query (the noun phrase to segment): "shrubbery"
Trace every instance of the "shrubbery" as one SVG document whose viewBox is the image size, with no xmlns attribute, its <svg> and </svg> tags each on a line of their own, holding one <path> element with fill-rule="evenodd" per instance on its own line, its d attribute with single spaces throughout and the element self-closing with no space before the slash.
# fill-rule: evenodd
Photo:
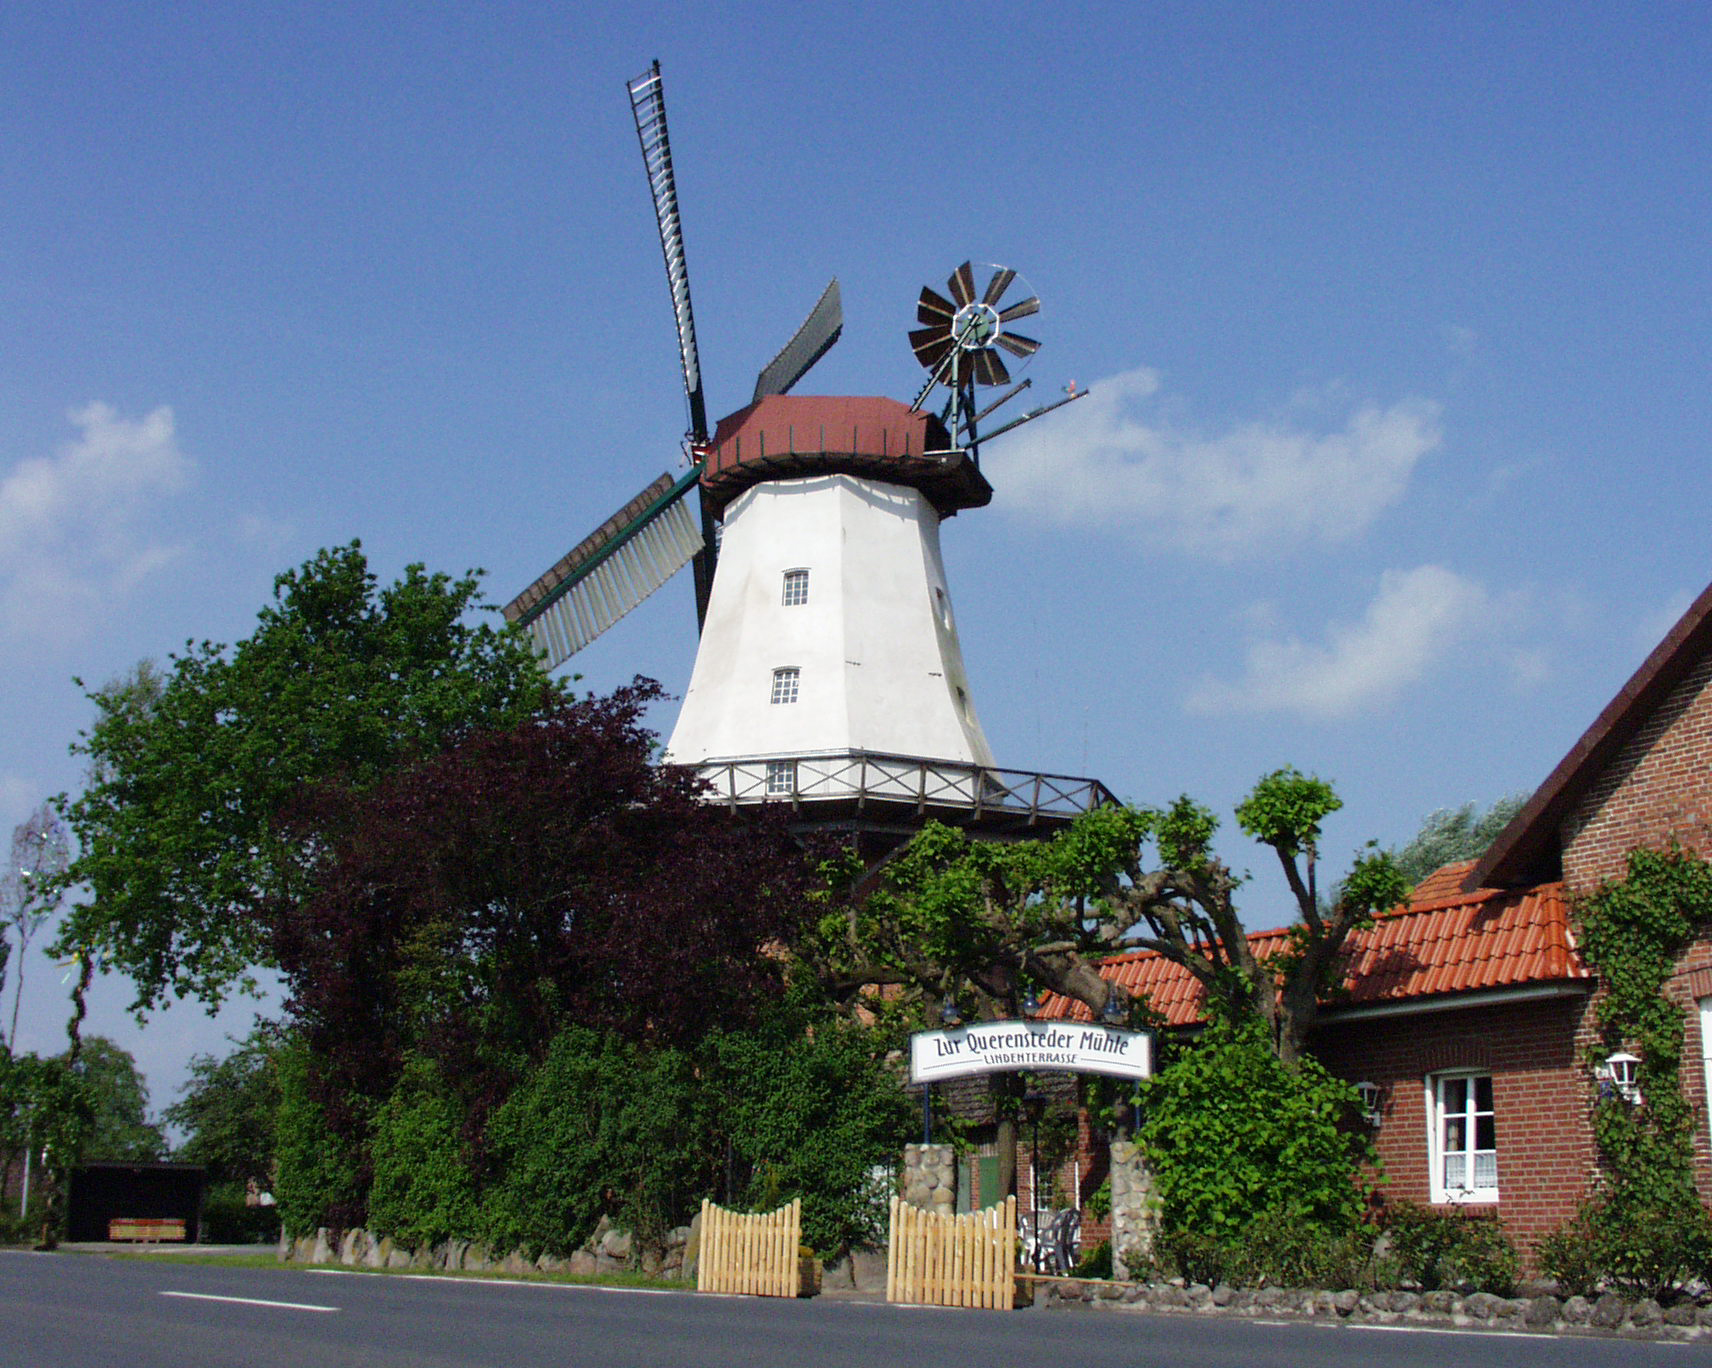
<svg viewBox="0 0 1712 1368">
<path fill-rule="evenodd" d="M 1271 1211 L 1241 1230 L 1216 1236 L 1182 1229 L 1160 1233 L 1151 1256 L 1130 1259 L 1128 1273 L 1138 1279 L 1180 1276 L 1187 1282 L 1365 1289 L 1413 1286 L 1428 1290 L 1449 1287 L 1512 1295 L 1519 1270 L 1519 1256 L 1494 1219 L 1435 1212 L 1406 1203 L 1389 1208 L 1383 1226 L 1365 1222 L 1339 1232 L 1305 1225 Z"/>
<path fill-rule="evenodd" d="M 462 1113 L 455 1098 L 440 1083 L 431 1062 L 412 1059 L 399 1085 L 378 1114 L 371 1145 L 372 1177 L 368 1198 L 368 1223 L 410 1246 L 429 1245 L 472 1230 L 477 1218 L 477 1187 L 465 1159 L 461 1131 Z"/>
<path fill-rule="evenodd" d="M 1316 1060 L 1304 1057 L 1293 1070 L 1280 1062 L 1257 1025 L 1237 1028 L 1214 1024 L 1196 1047 L 1187 1051 L 1146 1087 L 1141 1137 L 1153 1168 L 1166 1228 L 1226 1241 L 1268 1217 L 1315 1232 L 1338 1234 L 1355 1227 L 1365 1207 L 1358 1173 L 1376 1157 L 1369 1136 L 1347 1124 L 1358 1108 L 1354 1088 L 1326 1072 Z"/>
<path fill-rule="evenodd" d="M 1507 1296 L 1512 1293 L 1520 1271 L 1519 1255 L 1495 1218 L 1442 1213 L 1405 1202 L 1392 1205 L 1386 1212 L 1385 1226 L 1398 1277 L 1428 1290 L 1444 1287 L 1469 1287 Z"/>
<path fill-rule="evenodd" d="M 496 1247 L 565 1254 L 582 1244 L 604 1214 L 649 1238 L 677 1224 L 716 1180 L 717 1148 L 707 1143 L 712 1127 L 707 1095 L 689 1058 L 676 1050 L 648 1051 L 592 1031 L 572 1027 L 555 1040 L 544 1062 L 491 1117 L 486 1133 L 491 1181 L 483 1197 L 480 1236 Z"/>
<path fill-rule="evenodd" d="M 604 1216 L 650 1243 L 692 1218 L 705 1194 L 759 1211 L 802 1197 L 804 1241 L 828 1256 L 883 1235 L 884 1199 L 871 1180 L 874 1168 L 894 1162 L 913 1125 L 911 1106 L 884 1058 L 889 1035 L 816 1014 L 802 1003 L 786 1002 L 753 1029 L 712 1034 L 693 1051 L 627 1042 L 613 1034 L 573 1026 L 557 1036 L 544 1058 L 476 1127 L 428 1060 L 412 1059 L 391 1095 L 374 1110 L 356 1149 L 335 1132 L 312 1097 L 310 1063 L 300 1050 L 287 1050 L 281 1060 L 280 1172 L 276 1190 L 287 1229 L 296 1235 L 322 1225 L 361 1224 L 413 1246 L 455 1237 L 479 1239 L 494 1247 L 565 1255 L 584 1243 Z"/>
<path fill-rule="evenodd" d="M 201 1212 L 200 1235 L 202 1242 L 214 1244 L 268 1244 L 277 1239 L 280 1229 L 280 1217 L 277 1207 L 270 1205 L 248 1205 L 244 1183 L 216 1183 L 206 1191 Z"/>
<path fill-rule="evenodd" d="M 1301 1226 L 1274 1214 L 1262 1218 L 1243 1232 L 1217 1237 L 1179 1229 L 1160 1234 L 1151 1257 L 1129 1259 L 1129 1275 L 1141 1279 L 1178 1276 L 1189 1282 L 1276 1285 L 1280 1286 L 1373 1287 L 1383 1281 L 1387 1271 L 1376 1264 L 1374 1256 L 1375 1230 L 1361 1225 L 1336 1234 Z"/>
<path fill-rule="evenodd" d="M 1634 1298 L 1670 1299 L 1694 1279 L 1706 1277 L 1712 1268 L 1712 1221 L 1695 1200 L 1671 1210 L 1632 1210 L 1606 1193 L 1584 1204 L 1577 1216 L 1541 1241 L 1537 1254 L 1541 1270 L 1571 1294 L 1589 1295 L 1607 1286 Z"/>
<path fill-rule="evenodd" d="M 284 1229 L 293 1234 L 313 1233 L 320 1224 L 338 1227 L 360 1224 L 364 1204 L 359 1155 L 345 1133 L 330 1126 L 326 1110 L 316 1092 L 312 1060 L 300 1042 L 283 1044 L 277 1056 L 280 1098 L 277 1120 L 278 1171 L 273 1188 Z"/>
</svg>

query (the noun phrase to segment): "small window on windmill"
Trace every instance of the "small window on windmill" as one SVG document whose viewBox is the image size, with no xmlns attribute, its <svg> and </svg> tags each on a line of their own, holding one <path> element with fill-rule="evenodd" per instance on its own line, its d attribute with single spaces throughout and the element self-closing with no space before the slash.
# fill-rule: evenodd
<svg viewBox="0 0 1712 1368">
<path fill-rule="evenodd" d="M 784 571 L 782 601 L 783 606 L 804 606 L 808 601 L 809 570 L 802 568 Z"/>
<path fill-rule="evenodd" d="M 956 687 L 956 697 L 959 715 L 965 723 L 973 722 L 968 694 L 962 687 Z"/>
<path fill-rule="evenodd" d="M 947 631 L 952 630 L 952 621 L 948 598 L 943 587 L 935 586 L 934 591 L 936 612 L 942 626 Z"/>
<path fill-rule="evenodd" d="M 776 705 L 795 703 L 799 698 L 800 667 L 785 667 L 777 669 L 773 672 L 771 703 Z"/>
<path fill-rule="evenodd" d="M 768 795 L 785 795 L 794 794 L 796 787 L 796 762 L 792 760 L 771 760 L 766 763 L 766 791 Z"/>
</svg>

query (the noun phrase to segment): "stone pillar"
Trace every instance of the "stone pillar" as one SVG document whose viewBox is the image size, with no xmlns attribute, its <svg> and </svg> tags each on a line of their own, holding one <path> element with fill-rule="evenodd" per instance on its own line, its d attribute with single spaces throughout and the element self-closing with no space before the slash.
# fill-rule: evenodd
<svg viewBox="0 0 1712 1368">
<path fill-rule="evenodd" d="M 1157 1211 L 1152 1174 L 1141 1148 L 1132 1140 L 1113 1139 L 1110 1146 L 1111 1223 L 1112 1227 L 1113 1275 L 1121 1279 L 1128 1276 L 1125 1258 L 1128 1254 L 1151 1255 L 1157 1224 Z"/>
<path fill-rule="evenodd" d="M 912 1144 L 905 1146 L 901 1190 L 903 1201 L 920 1208 L 938 1214 L 950 1216 L 955 1214 L 956 1190 L 956 1164 L 954 1147 L 947 1144 Z"/>
</svg>

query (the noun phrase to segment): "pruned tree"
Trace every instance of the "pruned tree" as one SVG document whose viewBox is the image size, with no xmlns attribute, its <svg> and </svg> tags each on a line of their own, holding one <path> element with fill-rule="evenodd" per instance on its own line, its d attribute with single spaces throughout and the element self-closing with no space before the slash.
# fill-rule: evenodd
<svg viewBox="0 0 1712 1368">
<path fill-rule="evenodd" d="M 1210 811 L 1185 797 L 1165 809 L 1114 806 L 1091 811 L 1050 841 L 1002 845 L 976 842 L 944 826 L 928 826 L 880 873 L 876 890 L 864 897 L 851 896 L 863 872 L 852 856 L 827 868 L 834 891 L 821 918 L 796 949 L 850 1012 L 911 1009 L 934 1019 L 946 999 L 979 1020 L 1018 1016 L 1030 994 L 1046 988 L 1086 1004 L 1094 1014 L 1128 1018 L 1135 1009 L 1126 992 L 1098 974 L 1099 958 L 1128 949 L 1151 949 L 1184 968 L 1204 988 L 1210 1012 L 1236 1023 L 1259 1021 L 1280 1061 L 1291 1067 L 1299 1060 L 1323 998 L 1336 984 L 1349 934 L 1404 897 L 1408 887 L 1387 853 L 1370 846 L 1361 852 L 1334 893 L 1321 897 L 1318 850 L 1323 820 L 1341 805 L 1330 785 L 1287 767 L 1264 776 L 1235 811 L 1239 827 L 1274 852 L 1298 912 L 1286 950 L 1263 961 L 1254 953 L 1236 903 L 1240 879 L 1212 850 L 1217 821 Z M 1015 1123 L 1000 1098 L 1001 1182 L 1013 1176 Z"/>
<path fill-rule="evenodd" d="M 88 890 L 61 926 L 56 951 L 86 951 L 133 980 L 139 1012 L 174 994 L 215 1005 L 270 959 L 267 937 L 254 912 L 284 888 L 305 850 L 301 828 L 287 841 L 273 819 L 304 786 L 335 780 L 360 789 L 400 764 L 444 750 L 482 729 L 517 724 L 559 690 L 548 682 L 524 636 L 467 620 L 479 603 L 477 573 L 454 579 L 413 564 L 393 585 L 381 587 L 356 541 L 279 576 L 252 635 L 234 647 L 190 642 L 165 672 L 144 661 L 132 674 L 88 693 L 97 718 L 72 750 L 88 758 L 88 786 L 63 807 L 80 847 L 69 877 Z"/>
</svg>

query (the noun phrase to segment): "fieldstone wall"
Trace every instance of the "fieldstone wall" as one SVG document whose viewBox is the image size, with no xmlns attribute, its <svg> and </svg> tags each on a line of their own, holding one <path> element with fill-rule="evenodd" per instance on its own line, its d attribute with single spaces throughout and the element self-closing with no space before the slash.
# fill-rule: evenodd
<svg viewBox="0 0 1712 1368">
<path fill-rule="evenodd" d="M 1157 1217 L 1153 1177 L 1140 1147 L 1132 1140 L 1113 1139 L 1110 1146 L 1111 1232 L 1114 1272 L 1121 1276 L 1127 1267 L 1126 1255 L 1146 1256 L 1152 1253 Z"/>
<path fill-rule="evenodd" d="M 953 1146 L 946 1144 L 909 1144 L 905 1146 L 900 1195 L 905 1202 L 936 1214 L 950 1216 L 955 1214 L 956 1194 L 956 1160 Z"/>
<path fill-rule="evenodd" d="M 521 1275 L 541 1273 L 586 1276 L 631 1270 L 668 1280 L 693 1275 L 692 1227 L 671 1230 L 660 1248 L 640 1247 L 629 1232 L 618 1230 L 604 1217 L 585 1246 L 564 1257 L 544 1254 L 532 1260 L 519 1251 L 496 1251 L 478 1242 L 453 1239 L 428 1247 L 409 1247 L 362 1228 L 341 1231 L 319 1228 L 315 1235 L 293 1238 L 282 1234 L 277 1248 L 280 1261 L 353 1267 L 458 1271 L 487 1271 Z M 686 1253 L 691 1266 L 686 1272 Z"/>
<path fill-rule="evenodd" d="M 1712 1294 L 1662 1307 L 1654 1300 L 1627 1301 L 1611 1291 L 1591 1300 L 1580 1296 L 1560 1297 L 1544 1290 L 1544 1283 L 1522 1289 L 1535 1294 L 1506 1298 L 1484 1293 L 1332 1290 L 1185 1285 L 1182 1279 L 1152 1284 L 1027 1277 L 1037 1307 L 1280 1319 L 1306 1318 L 1320 1321 L 1621 1338 L 1695 1340 L 1712 1338 Z"/>
</svg>

